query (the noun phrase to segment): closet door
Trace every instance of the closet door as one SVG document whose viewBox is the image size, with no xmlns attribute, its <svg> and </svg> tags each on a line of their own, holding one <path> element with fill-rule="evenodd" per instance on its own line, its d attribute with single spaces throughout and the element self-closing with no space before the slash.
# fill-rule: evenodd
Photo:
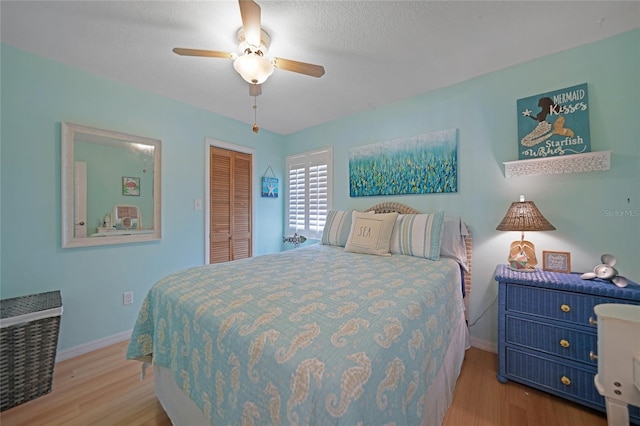
<svg viewBox="0 0 640 426">
<path fill-rule="evenodd" d="M 248 257 L 252 256 L 251 202 L 252 162 L 252 155 L 211 146 L 210 151 L 210 247 L 210 263 L 219 263 Z"/>
<path fill-rule="evenodd" d="M 252 228 L 251 230 L 252 219 L 251 215 L 252 209 L 251 201 L 252 163 L 252 156 L 246 153 L 234 152 L 232 178 L 233 182 L 232 211 L 232 245 L 233 259 L 247 258 L 252 256 Z"/>
</svg>

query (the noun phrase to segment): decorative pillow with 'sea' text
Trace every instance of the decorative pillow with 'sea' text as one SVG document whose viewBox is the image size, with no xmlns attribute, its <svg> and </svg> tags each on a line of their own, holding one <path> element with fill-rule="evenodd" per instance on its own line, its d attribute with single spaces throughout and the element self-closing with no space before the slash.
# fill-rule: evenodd
<svg viewBox="0 0 640 426">
<path fill-rule="evenodd" d="M 353 211 L 351 228 L 344 251 L 347 252 L 369 254 L 383 256 L 390 256 L 389 247 L 391 236 L 396 220 L 398 213 L 373 214 L 355 211 Z"/>
</svg>

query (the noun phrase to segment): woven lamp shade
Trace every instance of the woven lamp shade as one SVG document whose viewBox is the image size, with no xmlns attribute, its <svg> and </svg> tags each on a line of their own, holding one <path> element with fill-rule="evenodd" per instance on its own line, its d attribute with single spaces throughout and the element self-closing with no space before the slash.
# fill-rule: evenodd
<svg viewBox="0 0 640 426">
<path fill-rule="evenodd" d="M 533 201 L 521 201 L 512 203 L 503 219 L 496 229 L 503 231 L 548 231 L 556 229 L 549 221 L 545 219 L 536 206 Z"/>
</svg>

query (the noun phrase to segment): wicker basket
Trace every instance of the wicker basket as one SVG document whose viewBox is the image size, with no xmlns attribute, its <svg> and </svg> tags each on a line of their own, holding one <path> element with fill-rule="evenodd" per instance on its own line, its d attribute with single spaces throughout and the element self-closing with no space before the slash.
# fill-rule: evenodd
<svg viewBox="0 0 640 426">
<path fill-rule="evenodd" d="M 51 391 L 62 309 L 61 296 L 58 290 L 44 293 L 9 299 L 1 300 L 0 319 L 0 412 L 48 393 Z"/>
</svg>

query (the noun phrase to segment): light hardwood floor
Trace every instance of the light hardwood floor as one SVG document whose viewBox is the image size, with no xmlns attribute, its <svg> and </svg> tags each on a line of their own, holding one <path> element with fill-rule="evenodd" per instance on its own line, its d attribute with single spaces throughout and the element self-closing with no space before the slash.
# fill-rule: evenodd
<svg viewBox="0 0 640 426">
<path fill-rule="evenodd" d="M 456 385 L 453 402 L 444 419 L 443 426 L 487 426 L 491 425 L 510 426 L 608 426 L 605 414 L 511 381 L 502 385 L 496 378 L 498 361 L 496 354 L 474 348 L 470 348 L 466 353 L 460 376 Z"/>
<path fill-rule="evenodd" d="M 56 364 L 52 393 L 0 413 L 1 426 L 40 425 L 171 426 L 170 421 L 155 397 L 153 387 L 153 375 L 150 368 L 145 380 L 140 382 L 140 363 L 124 359 L 127 341 Z M 501 425 L 510 426 L 606 426 L 606 415 L 512 382 L 501 384 L 496 379 L 497 355 L 471 347 L 466 353 L 461 375 L 458 380 L 452 405 L 448 411 L 443 424 L 447 426 Z"/>
</svg>

